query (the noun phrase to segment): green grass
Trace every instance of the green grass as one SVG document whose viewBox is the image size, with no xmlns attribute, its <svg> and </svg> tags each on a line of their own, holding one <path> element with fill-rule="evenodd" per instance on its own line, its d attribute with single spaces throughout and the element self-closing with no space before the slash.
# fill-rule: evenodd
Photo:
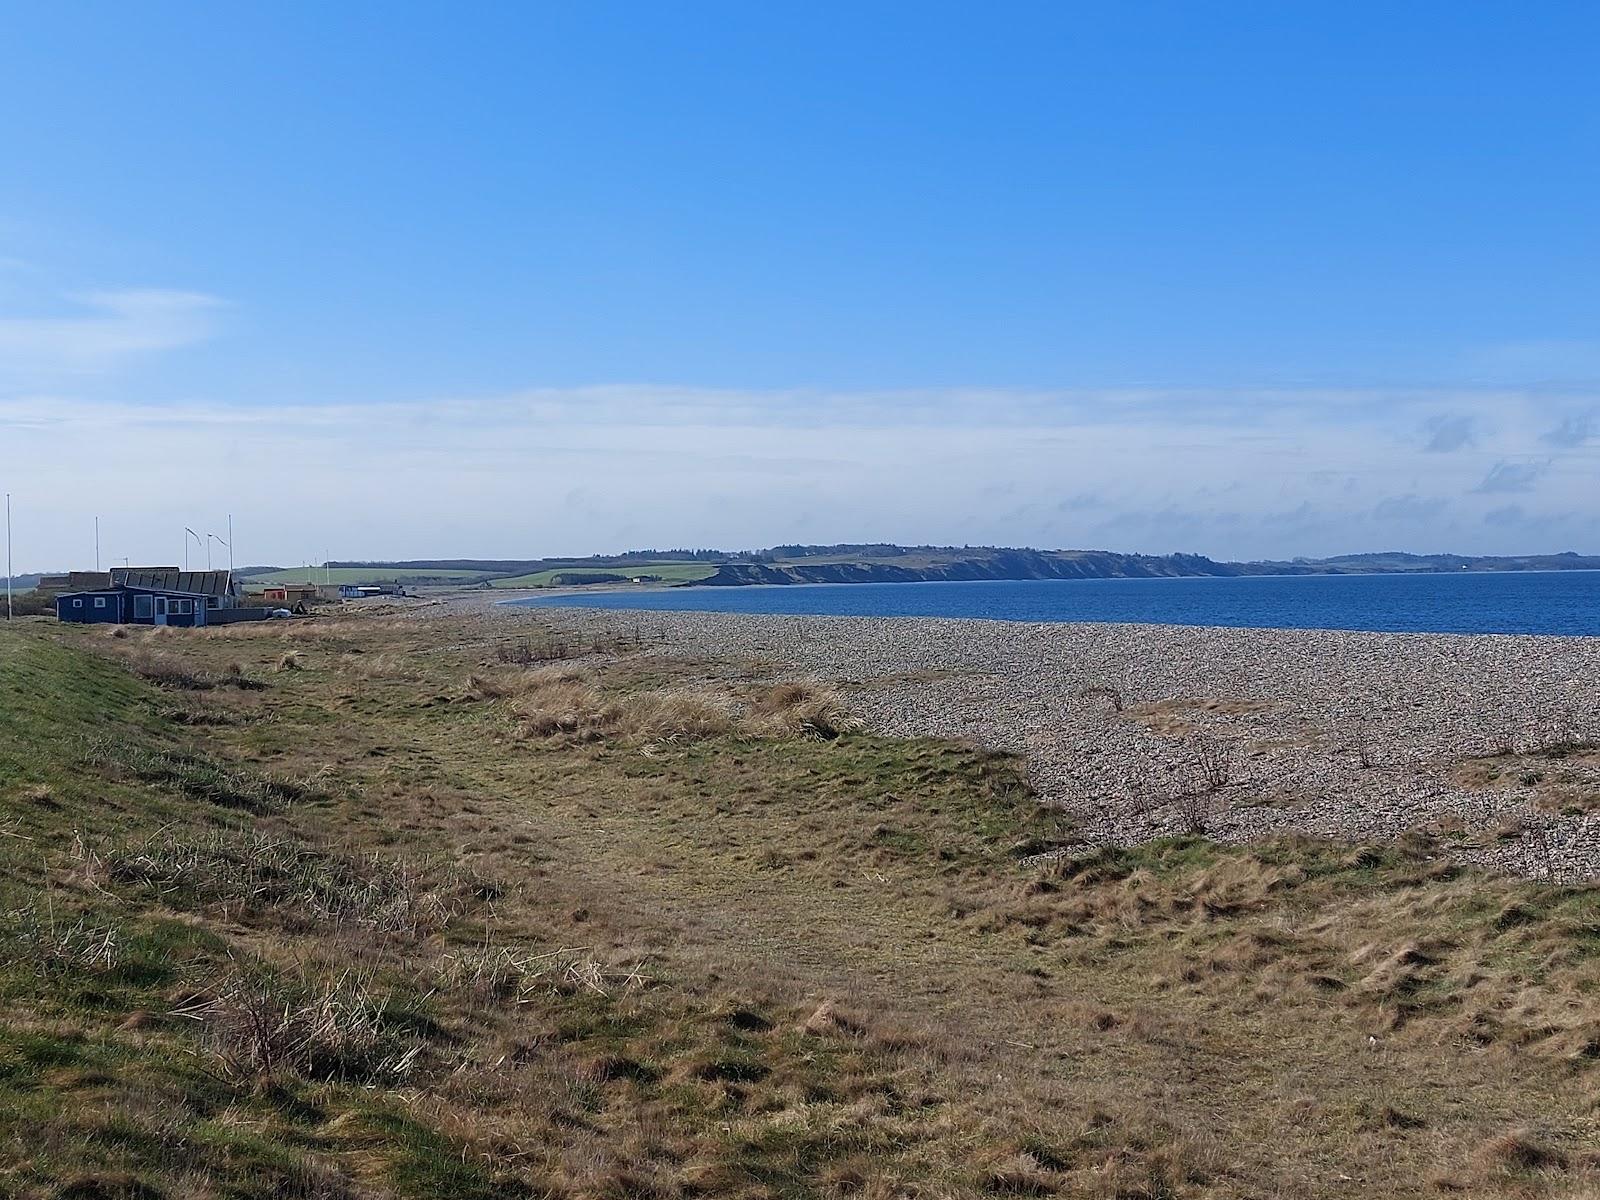
<svg viewBox="0 0 1600 1200">
<path fill-rule="evenodd" d="M 405 585 L 442 584 L 473 584 L 489 577 L 489 572 L 469 570 L 445 569 L 410 570 L 380 567 L 340 568 L 303 567 L 282 569 L 250 577 L 243 581 L 249 585 L 292 584 L 306 583 L 336 585 L 347 584 L 370 585 L 389 583 Z"/>
<path fill-rule="evenodd" d="M 665 584 L 680 584 L 696 582 L 711 577 L 718 569 L 717 563 L 678 562 L 633 563 L 623 566 L 587 566 L 581 565 L 557 567 L 519 576 L 493 579 L 492 586 L 510 588 L 534 588 L 556 586 L 555 577 L 561 575 L 618 575 L 628 578 L 641 575 L 657 576 Z"/>
</svg>

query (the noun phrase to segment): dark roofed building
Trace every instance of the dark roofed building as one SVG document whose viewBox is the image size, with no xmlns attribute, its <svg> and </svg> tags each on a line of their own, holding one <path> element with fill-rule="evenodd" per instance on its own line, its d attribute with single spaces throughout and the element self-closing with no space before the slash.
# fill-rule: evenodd
<svg viewBox="0 0 1600 1200">
<path fill-rule="evenodd" d="M 111 582 L 110 571 L 71 571 L 64 574 L 41 575 L 36 586 L 37 591 L 43 593 L 53 593 L 65 591 L 84 591 L 108 588 Z"/>
<path fill-rule="evenodd" d="M 183 571 L 176 568 L 113 568 L 110 574 L 110 585 L 121 586 L 155 592 L 163 592 L 205 597 L 209 609 L 232 608 L 237 604 L 238 591 L 231 579 L 231 572 L 224 570 L 202 571 Z"/>
</svg>

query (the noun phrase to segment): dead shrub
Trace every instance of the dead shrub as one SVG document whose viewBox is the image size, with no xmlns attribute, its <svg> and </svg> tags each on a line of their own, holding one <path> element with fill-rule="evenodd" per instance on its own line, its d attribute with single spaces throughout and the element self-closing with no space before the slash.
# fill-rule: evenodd
<svg viewBox="0 0 1600 1200">
<path fill-rule="evenodd" d="M 1235 747 L 1230 743 L 1202 735 L 1196 735 L 1187 740 L 1187 750 L 1190 757 L 1190 769 L 1196 790 L 1217 792 L 1227 787 L 1232 782 L 1235 762 Z"/>
<path fill-rule="evenodd" d="M 281 672 L 288 671 L 296 671 L 304 669 L 303 654 L 297 650 L 289 650 L 280 656 L 276 665 L 276 669 Z"/>
<path fill-rule="evenodd" d="M 1236 748 L 1230 743 L 1198 734 L 1186 739 L 1188 785 L 1172 797 L 1172 803 L 1181 820 L 1185 832 L 1198 835 L 1208 832 L 1213 822 L 1226 809 L 1220 794 L 1232 783 Z"/>
<path fill-rule="evenodd" d="M 1172 799 L 1172 805 L 1179 817 L 1184 832 L 1196 835 L 1202 835 L 1208 832 L 1215 818 L 1222 812 L 1224 807 L 1217 793 L 1211 790 L 1191 790 L 1180 793 Z"/>
<path fill-rule="evenodd" d="M 425 1045 L 407 1022 L 394 1019 L 388 1000 L 374 992 L 370 975 L 350 970 L 330 980 L 286 979 L 258 965 L 231 975 L 210 996 L 195 999 L 175 1010 L 173 1015 L 202 1023 L 209 1044 L 226 1074 L 236 1079 L 269 1079 L 283 1072 L 322 1082 L 399 1084 L 411 1073 Z"/>
<path fill-rule="evenodd" d="M 1358 715 L 1350 724 L 1348 738 L 1349 747 L 1355 751 L 1360 766 L 1364 769 L 1371 769 L 1376 765 L 1377 759 L 1376 742 L 1373 733 L 1373 724 L 1370 718 L 1364 715 Z"/>
</svg>

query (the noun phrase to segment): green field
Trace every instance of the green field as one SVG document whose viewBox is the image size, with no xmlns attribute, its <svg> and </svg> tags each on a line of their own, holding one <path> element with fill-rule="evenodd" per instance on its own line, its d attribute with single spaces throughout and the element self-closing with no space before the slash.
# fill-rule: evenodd
<svg viewBox="0 0 1600 1200">
<path fill-rule="evenodd" d="M 311 582 L 318 584 L 366 584 L 395 583 L 407 585 L 455 583 L 472 584 L 487 578 L 489 573 L 481 571 L 442 569 L 412 570 L 378 567 L 328 568 L 299 566 L 249 576 L 242 581 L 248 584 L 283 584 Z"/>
<path fill-rule="evenodd" d="M 681 584 L 701 581 L 716 573 L 719 564 L 680 561 L 612 566 L 578 565 L 553 567 L 545 570 L 513 577 L 492 579 L 492 586 L 510 588 L 532 588 L 556 586 L 555 579 L 558 575 L 579 574 L 620 575 L 631 578 L 637 575 L 657 576 L 665 584 Z"/>
</svg>

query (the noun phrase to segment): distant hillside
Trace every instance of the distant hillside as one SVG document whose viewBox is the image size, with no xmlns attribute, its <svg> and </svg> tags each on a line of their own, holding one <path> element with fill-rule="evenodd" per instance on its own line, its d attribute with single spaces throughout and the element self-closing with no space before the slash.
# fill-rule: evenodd
<svg viewBox="0 0 1600 1200">
<path fill-rule="evenodd" d="M 703 583 L 723 586 L 799 583 L 906 582 L 949 580 L 1344 574 L 1426 572 L 1600 569 L 1600 556 L 1560 555 L 1511 557 L 1427 556 L 1397 553 L 1360 554 L 1320 560 L 1221 562 L 1194 553 L 1154 556 L 1102 551 L 1048 551 L 996 548 L 874 547 L 860 547 L 866 553 L 855 557 L 848 547 L 779 547 L 766 562 L 725 564 Z"/>
<path fill-rule="evenodd" d="M 1568 551 L 1550 555 L 1504 556 L 1420 555 L 1402 552 L 1387 552 L 1345 555 L 1314 561 L 1313 565 L 1324 568 L 1331 572 L 1376 573 L 1478 571 L 1600 570 L 1600 556 L 1582 555 Z"/>
<path fill-rule="evenodd" d="M 1103 551 L 1041 551 L 1032 549 L 899 547 L 890 555 L 852 557 L 848 553 L 820 552 L 765 562 L 724 564 L 704 584 L 727 586 L 758 584 L 956 581 L 960 580 L 1193 576 L 1222 576 L 1254 573 L 1247 564 L 1219 563 L 1199 555 L 1144 556 Z"/>
<path fill-rule="evenodd" d="M 1228 562 L 1196 554 L 1143 555 L 1101 550 L 1056 550 L 971 546 L 867 544 L 781 545 L 762 550 L 728 552 L 702 549 L 638 550 L 616 555 L 516 560 L 443 559 L 384 562 L 337 562 L 312 568 L 311 577 L 343 583 L 396 582 L 409 585 L 466 585 L 523 588 L 611 585 L 636 581 L 671 586 L 740 586 L 764 584 L 907 582 L 974 580 L 1459 572 L 1464 571 L 1600 570 L 1600 557 L 1567 552 L 1553 555 L 1504 556 L 1422 555 L 1394 551 L 1281 561 Z M 306 568 L 251 568 L 258 581 L 304 578 Z"/>
</svg>

